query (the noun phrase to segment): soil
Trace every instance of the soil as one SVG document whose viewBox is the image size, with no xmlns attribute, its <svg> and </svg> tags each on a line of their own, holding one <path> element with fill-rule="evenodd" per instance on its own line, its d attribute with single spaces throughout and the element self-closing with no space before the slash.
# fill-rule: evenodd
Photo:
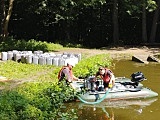
<svg viewBox="0 0 160 120">
<path fill-rule="evenodd" d="M 96 49 L 90 49 L 76 48 L 72 48 L 61 50 L 54 53 L 65 53 L 63 52 L 72 53 L 80 53 L 85 54 L 90 56 L 94 55 L 99 54 L 107 53 L 114 57 L 116 55 L 151 55 L 160 54 L 160 48 L 156 47 L 157 48 L 153 47 L 148 47 L 145 46 L 141 47 L 114 47 L 110 48 Z"/>
</svg>

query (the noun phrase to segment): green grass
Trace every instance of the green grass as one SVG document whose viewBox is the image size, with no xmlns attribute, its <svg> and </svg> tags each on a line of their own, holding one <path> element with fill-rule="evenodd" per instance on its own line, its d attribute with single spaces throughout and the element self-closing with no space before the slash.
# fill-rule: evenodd
<svg viewBox="0 0 160 120">
<path fill-rule="evenodd" d="M 0 75 L 12 80 L 13 79 L 20 79 L 30 77 L 35 76 L 35 74 L 43 74 L 39 72 L 44 72 L 42 71 L 46 72 L 52 69 L 55 66 L 39 65 L 31 64 L 27 64 L 19 63 L 14 61 L 8 60 L 9 61 L 1 62 L 0 65 Z"/>
<path fill-rule="evenodd" d="M 19 63 L 14 61 L 8 60 L 9 61 L 0 62 L 0 72 L 1 76 L 4 76 L 10 79 L 8 82 L 0 82 L 0 87 L 5 88 L 1 91 L 0 98 L 0 104 L 1 104 L 0 108 L 1 112 L 0 115 L 0 119 L 22 119 L 26 120 L 31 119 L 38 119 L 40 120 L 45 118 L 47 120 L 57 118 L 68 120 L 73 120 L 77 119 L 76 111 L 61 111 L 60 108 L 64 107 L 63 103 L 65 102 L 74 100 L 77 93 L 71 88 L 62 83 L 62 84 L 57 85 L 57 77 L 59 70 L 62 68 L 51 65 L 40 65 Z M 101 54 L 103 55 L 98 55 L 83 59 L 74 67 L 73 72 L 76 74 L 74 75 L 83 77 L 91 75 L 95 73 L 100 65 L 106 66 L 111 66 L 111 60 L 108 54 Z"/>
</svg>

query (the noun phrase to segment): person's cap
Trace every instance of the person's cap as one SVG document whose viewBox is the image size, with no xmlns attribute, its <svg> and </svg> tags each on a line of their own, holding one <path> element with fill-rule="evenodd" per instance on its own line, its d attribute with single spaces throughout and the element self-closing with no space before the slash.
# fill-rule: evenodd
<svg viewBox="0 0 160 120">
<path fill-rule="evenodd" d="M 71 62 L 71 61 L 66 64 L 68 64 L 74 67 L 75 67 L 75 66 L 74 62 Z"/>
</svg>

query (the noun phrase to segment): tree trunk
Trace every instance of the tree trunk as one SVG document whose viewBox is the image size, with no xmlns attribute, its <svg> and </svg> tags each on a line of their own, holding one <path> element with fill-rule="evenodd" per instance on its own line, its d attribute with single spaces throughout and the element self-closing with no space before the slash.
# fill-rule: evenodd
<svg viewBox="0 0 160 120">
<path fill-rule="evenodd" d="M 146 43 L 148 38 L 147 39 L 147 35 L 146 22 L 146 5 L 144 0 L 144 3 L 142 7 L 142 42 L 145 43 Z"/>
<path fill-rule="evenodd" d="M 115 45 L 118 44 L 119 44 L 119 30 L 118 17 L 118 1 L 116 0 L 114 0 L 113 7 L 113 41 Z"/>
<path fill-rule="evenodd" d="M 155 43 L 156 34 L 157 28 L 157 23 L 159 16 L 160 12 L 159 14 L 160 10 L 159 11 L 160 7 L 160 0 L 158 0 L 158 6 L 156 10 L 155 11 L 152 24 L 151 32 L 150 36 L 149 43 Z"/>
<path fill-rule="evenodd" d="M 2 0 L 1 0 L 0 4 L 1 2 L 0 11 L 0 21 L 1 19 L 0 23 L 1 21 L 1 25 L 0 28 L 1 26 L 0 31 L 0 36 L 3 36 L 4 29 L 3 31 L 4 26 L 5 14 L 5 2 L 6 1 Z"/>
<path fill-rule="evenodd" d="M 9 3 L 9 7 L 7 15 L 4 22 L 3 31 L 3 38 L 5 39 L 8 35 L 8 26 L 10 18 L 12 13 L 13 5 L 14 0 L 10 0 Z"/>
</svg>

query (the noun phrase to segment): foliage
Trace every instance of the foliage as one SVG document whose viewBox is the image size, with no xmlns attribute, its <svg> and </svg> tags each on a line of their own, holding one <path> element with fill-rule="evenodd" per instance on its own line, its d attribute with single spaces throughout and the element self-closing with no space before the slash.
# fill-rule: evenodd
<svg viewBox="0 0 160 120">
<path fill-rule="evenodd" d="M 109 54 L 101 54 L 99 55 L 93 56 L 85 59 L 81 61 L 77 64 L 75 68 L 73 68 L 75 75 L 80 76 L 84 78 L 85 77 L 94 75 L 97 71 L 100 66 L 108 67 L 111 66 L 112 62 L 111 64 L 111 57 L 110 59 Z"/>
<path fill-rule="evenodd" d="M 0 67 L 2 72 L 2 75 L 9 77 L 11 79 L 20 79 L 25 78 L 24 81 L 28 78 L 29 79 L 34 79 L 29 82 L 26 82 L 14 88 L 7 90 L 3 90 L 0 95 L 0 119 L 22 119 L 26 120 L 31 119 L 36 119 L 40 120 L 47 119 L 45 120 L 52 119 L 57 119 L 64 120 L 62 119 L 69 120 L 73 120 L 78 119 L 77 116 L 76 112 L 73 108 L 71 111 L 67 111 L 62 108 L 66 108 L 65 107 L 63 103 L 74 100 L 77 93 L 70 87 L 66 85 L 65 81 L 60 83 L 57 86 L 57 75 L 60 69 L 60 67 L 59 67 L 44 65 L 24 64 L 12 61 L 5 61 L 7 62 L 2 62 Z M 85 77 L 89 75 L 93 75 L 97 70 L 100 65 L 105 66 L 110 66 L 111 64 L 111 59 L 108 54 L 100 54 L 102 55 L 97 55 L 92 57 L 84 58 L 74 67 L 74 72 L 76 76 L 78 76 Z M 37 78 L 31 77 L 32 76 L 36 76 L 37 74 L 38 73 L 39 73 Z M 40 73 L 46 72 L 46 74 L 44 75 Z"/>
<path fill-rule="evenodd" d="M 126 0 L 124 1 L 128 4 L 126 4 L 126 9 L 129 9 L 127 10 L 128 14 L 133 15 L 133 14 L 142 13 L 142 8 L 145 4 L 146 7 L 146 10 L 150 11 L 148 12 L 153 12 L 156 8 L 157 6 L 155 1 L 153 0 L 143 0 L 141 1 L 137 0 L 131 1 L 133 0 Z"/>
<path fill-rule="evenodd" d="M 34 39 L 38 41 L 46 41 L 55 43 L 56 41 L 64 45 L 73 46 L 78 45 L 93 48 L 98 48 L 114 44 L 113 43 L 113 21 L 112 17 L 113 11 L 113 0 L 78 0 L 80 1 L 72 0 L 29 0 L 25 1 L 19 0 L 14 1 L 13 13 L 10 20 L 9 29 L 9 35 L 14 37 L 16 39 L 22 39 L 29 40 Z M 147 25 L 147 32 L 150 36 L 153 16 L 153 11 L 158 7 L 155 3 L 159 0 L 119 0 L 117 2 L 118 10 L 118 14 L 117 18 L 118 18 L 120 34 L 119 38 L 120 38 L 118 43 L 125 45 L 131 44 L 136 45 L 136 43 L 140 43 L 142 36 L 141 31 L 142 21 L 141 23 L 142 15 L 142 6 L 146 5 L 146 10 L 147 10 L 146 14 L 147 18 L 146 17 Z M 157 34 L 156 39 L 159 43 L 159 37 Z M 46 49 L 45 46 L 38 46 L 38 47 Z M 157 29 L 157 33 L 159 33 L 159 29 Z M 3 24 L 3 18 L 2 21 Z"/>
<path fill-rule="evenodd" d="M 26 120 L 31 119 L 36 119 L 40 120 L 47 119 L 61 118 L 65 117 L 67 119 L 65 120 L 70 120 L 75 119 L 76 117 L 75 113 L 73 110 L 68 113 L 62 113 L 59 108 L 63 107 L 63 102 L 66 101 L 73 99 L 74 93 L 73 89 L 72 89 L 69 87 L 62 85 L 57 86 L 57 85 L 52 83 L 46 82 L 42 82 L 44 83 L 26 83 L 20 86 L 16 89 L 11 91 L 3 91 L 5 92 L 1 93 L 0 102 L 1 106 L 0 107 L 1 112 L 0 115 L 0 119 L 22 119 Z M 73 119 L 72 113 L 74 116 L 74 118 Z"/>
<path fill-rule="evenodd" d="M 146 9 L 150 12 L 152 12 L 158 7 L 155 1 L 153 0 L 147 0 L 147 5 Z"/>
<path fill-rule="evenodd" d="M 4 51 L 15 50 L 23 51 L 28 50 L 34 51 L 39 50 L 45 51 L 43 52 L 50 51 L 57 51 L 55 50 L 59 49 L 63 48 L 63 46 L 59 44 L 49 43 L 45 41 L 44 42 L 40 41 L 37 41 L 33 39 L 27 41 L 23 40 L 17 40 L 12 37 L 8 37 L 8 39 L 1 43 L 0 46 L 0 51 Z"/>
</svg>

